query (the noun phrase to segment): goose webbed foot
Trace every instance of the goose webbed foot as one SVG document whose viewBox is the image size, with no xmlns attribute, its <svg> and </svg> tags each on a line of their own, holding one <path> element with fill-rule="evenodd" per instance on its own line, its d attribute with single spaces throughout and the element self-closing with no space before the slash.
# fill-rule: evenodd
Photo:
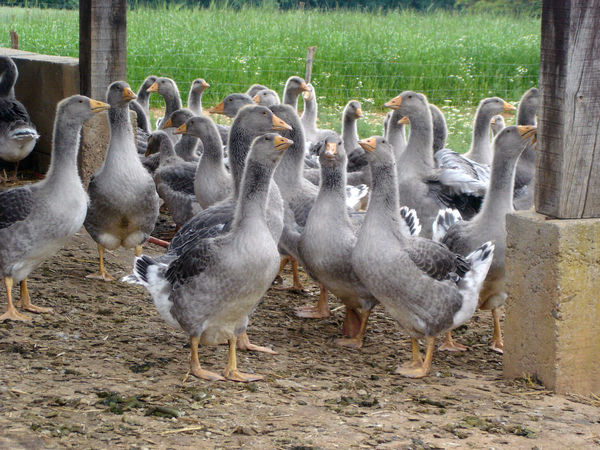
<svg viewBox="0 0 600 450">
<path fill-rule="evenodd" d="M 12 277 L 5 277 L 4 280 L 7 296 L 7 311 L 0 316 L 0 322 L 5 320 L 24 321 L 30 321 L 31 318 L 18 312 L 14 306 L 12 299 L 12 293 L 13 281 Z"/>
<path fill-rule="evenodd" d="M 395 371 L 396 374 L 411 378 L 421 378 L 425 376 L 429 373 L 431 366 L 435 342 L 435 337 L 426 337 L 427 346 L 425 359 L 421 360 L 417 339 L 412 338 L 412 362 L 399 366 Z"/>
<path fill-rule="evenodd" d="M 334 341 L 336 345 L 344 347 L 356 349 L 360 349 L 363 345 L 363 341 L 362 337 L 354 337 L 350 338 L 338 338 Z"/>
<path fill-rule="evenodd" d="M 320 292 L 319 299 L 316 306 L 314 305 L 305 305 L 296 309 L 295 312 L 296 316 L 302 318 L 326 318 L 331 316 L 332 314 L 328 304 L 328 290 L 319 282 Z"/>
<path fill-rule="evenodd" d="M 468 347 L 455 341 L 452 336 L 450 330 L 445 336 L 443 343 L 438 347 L 439 352 L 440 351 L 460 352 L 468 350 Z"/>
<path fill-rule="evenodd" d="M 10 305 L 5 313 L 0 316 L 0 322 L 6 320 L 21 321 L 25 322 L 33 320 L 31 318 L 31 317 L 25 315 L 18 312 L 14 306 L 15 305 Z"/>
<path fill-rule="evenodd" d="M 238 336 L 237 343 L 237 349 L 241 350 L 250 351 L 261 352 L 274 355 L 277 355 L 278 353 L 270 348 L 269 347 L 259 346 L 251 343 L 248 336 L 246 331 Z"/>
<path fill-rule="evenodd" d="M 217 373 L 202 369 L 199 362 L 198 353 L 198 347 L 200 339 L 196 337 L 191 337 L 190 340 L 191 353 L 190 364 L 190 371 L 195 377 L 209 381 L 222 381 L 226 379 Z"/>
<path fill-rule="evenodd" d="M 255 374 L 251 374 L 240 372 L 237 368 L 237 358 L 236 354 L 237 342 L 237 338 L 233 337 L 228 340 L 229 345 L 228 362 L 227 367 L 223 371 L 223 376 L 227 379 L 233 381 L 242 382 L 246 382 L 259 381 L 265 378 L 261 375 Z"/>
<path fill-rule="evenodd" d="M 40 307 L 32 304 L 31 301 L 27 286 L 27 279 L 25 279 L 20 282 L 20 300 L 16 305 L 27 311 L 35 313 L 54 313 L 53 309 L 48 307 Z"/>
</svg>

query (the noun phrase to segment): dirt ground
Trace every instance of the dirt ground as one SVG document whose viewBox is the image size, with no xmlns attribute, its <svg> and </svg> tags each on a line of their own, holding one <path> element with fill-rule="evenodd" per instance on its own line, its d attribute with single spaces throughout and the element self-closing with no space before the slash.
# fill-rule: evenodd
<svg viewBox="0 0 600 450">
<path fill-rule="evenodd" d="M 293 312 L 295 307 L 316 301 L 318 290 L 314 283 L 303 277 L 308 292 L 302 295 L 269 290 L 252 318 L 248 333 L 254 343 L 271 346 L 279 355 L 238 352 L 240 370 L 264 374 L 267 380 L 255 383 L 209 382 L 187 377 L 189 352 L 185 334 L 168 327 L 160 318 L 144 288 L 117 282 L 108 283 L 84 278 L 97 269 L 96 245 L 83 229 L 60 252 L 32 274 L 29 285 L 34 304 L 54 307 L 55 315 L 35 315 L 31 323 L 1 322 L 0 328 L 0 448 L 283 448 L 287 449 L 340 448 L 577 448 L 600 446 L 600 402 L 597 397 L 555 396 L 530 379 L 504 380 L 501 375 L 502 358 L 486 348 L 492 325 L 489 313 L 477 313 L 469 325 L 458 329 L 454 335 L 471 349 L 463 354 L 436 354 L 431 375 L 421 380 L 404 379 L 392 374 L 397 365 L 411 356 L 408 338 L 379 306 L 370 321 L 364 347 L 358 351 L 336 347 L 332 340 L 339 335 L 344 309 L 330 296 L 334 316 L 324 320 L 298 319 Z M 118 278 L 130 272 L 134 252 L 121 249 L 106 254 L 107 269 Z M 223 346 L 200 348 L 202 367 L 218 372 L 226 365 L 227 349 Z M 162 248 L 147 243 L 144 248 L 146 254 L 161 254 Z M 1 306 L 6 307 L 3 290 Z"/>
</svg>

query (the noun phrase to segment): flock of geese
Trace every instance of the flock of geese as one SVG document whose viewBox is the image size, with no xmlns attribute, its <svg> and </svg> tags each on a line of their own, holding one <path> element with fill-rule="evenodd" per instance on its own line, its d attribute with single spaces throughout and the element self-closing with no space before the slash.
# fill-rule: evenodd
<svg viewBox="0 0 600 450">
<path fill-rule="evenodd" d="M 343 110 L 341 135 L 318 127 L 315 88 L 296 75 L 288 79 L 282 97 L 266 86 L 254 85 L 245 93 L 232 93 L 208 112 L 233 117 L 232 126 L 217 125 L 202 109 L 202 94 L 210 85 L 200 78 L 193 82 L 185 109 L 174 80 L 150 75 L 135 94 L 124 80 L 109 85 L 104 103 L 78 94 L 57 104 L 50 169 L 42 182 L 0 191 L 0 272 L 6 287 L 8 307 L 0 320 L 31 320 L 13 305 L 12 283 L 20 283 L 20 307 L 25 311 L 46 312 L 50 310 L 31 304 L 26 277 L 84 226 L 99 247 L 99 279 L 114 280 L 103 264 L 104 249 L 135 248 L 134 272 L 122 280 L 146 287 L 161 317 L 171 326 L 184 330 L 191 342 L 191 373 L 202 379 L 248 381 L 261 379 L 261 375 L 244 373 L 237 369 L 236 348 L 274 353 L 271 349 L 250 343 L 246 331 L 252 312 L 288 261 L 293 265 L 295 291 L 303 289 L 296 270 L 300 264 L 322 289 L 318 303 L 297 309 L 299 317 L 320 318 L 331 314 L 326 298 L 330 291 L 347 307 L 340 346 L 361 348 L 371 310 L 380 303 L 412 338 L 412 360 L 396 368 L 396 374 L 419 379 L 431 370 L 435 336 L 445 335 L 441 350 L 460 351 L 468 348 L 452 339 L 451 330 L 467 322 L 478 308 L 491 310 L 494 323 L 491 349 L 503 352 L 499 310 L 507 296 L 504 284 L 505 215 L 515 209 L 529 209 L 533 204 L 533 168 L 539 91 L 532 87 L 519 102 L 516 126 L 505 126 L 501 113 L 516 108 L 498 97 L 483 99 L 476 111 L 471 148 L 464 156 L 445 147 L 447 129 L 443 114 L 420 93 L 405 91 L 388 101 L 383 135 L 359 140 L 356 123 L 363 115 L 360 102 L 351 100 Z M 30 152 L 38 136 L 24 108 L 13 96 L 17 69 L 9 57 L 0 58 L 0 158 L 16 162 Z M 82 124 L 95 114 L 108 110 L 110 138 L 104 162 L 84 191 L 76 167 Z M 160 198 L 178 227 L 164 254 L 153 258 L 142 254 L 142 244 L 149 239 L 159 213 Z M 214 345 L 229 343 L 228 363 L 221 375 L 202 368 L 198 357 L 198 344 Z M 162 95 L 166 112 L 153 133 L 149 117 L 150 93 Z M 361 209 L 361 198 L 368 190 L 368 208 Z M 296 112 L 300 95 L 304 103 L 302 116 Z M 426 344 L 425 358 L 420 354 L 419 339 Z M 131 124 L 130 109 L 137 113 L 137 121 Z"/>
</svg>

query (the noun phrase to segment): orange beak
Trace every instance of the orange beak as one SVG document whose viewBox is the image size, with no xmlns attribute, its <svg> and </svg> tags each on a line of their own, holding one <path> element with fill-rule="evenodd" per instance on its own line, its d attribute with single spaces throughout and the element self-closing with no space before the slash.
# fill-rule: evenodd
<svg viewBox="0 0 600 450">
<path fill-rule="evenodd" d="M 159 83 L 155 82 L 147 89 L 147 92 L 158 92 L 158 84 Z"/>
<path fill-rule="evenodd" d="M 393 98 L 384 104 L 385 107 L 392 109 L 399 109 L 401 106 L 402 101 L 402 97 L 400 96 L 398 96 Z"/>
<path fill-rule="evenodd" d="M 359 141 L 359 145 L 366 151 L 370 152 L 374 152 L 374 151 L 376 147 L 376 140 L 375 136 L 370 138 L 364 139 Z"/>
<path fill-rule="evenodd" d="M 187 131 L 187 123 L 184 123 L 184 124 L 177 128 L 173 133 L 174 134 L 185 134 Z"/>
<path fill-rule="evenodd" d="M 281 131 L 288 130 L 292 130 L 292 127 L 284 121 L 275 115 L 273 113 L 272 120 L 273 130 Z"/>
<path fill-rule="evenodd" d="M 284 137 L 278 135 L 278 136 L 275 137 L 274 142 L 274 146 L 277 151 L 282 151 L 290 147 L 293 143 L 293 141 Z"/>
<path fill-rule="evenodd" d="M 221 102 L 209 110 L 208 112 L 214 114 L 224 114 L 224 103 L 223 101 Z"/>
</svg>

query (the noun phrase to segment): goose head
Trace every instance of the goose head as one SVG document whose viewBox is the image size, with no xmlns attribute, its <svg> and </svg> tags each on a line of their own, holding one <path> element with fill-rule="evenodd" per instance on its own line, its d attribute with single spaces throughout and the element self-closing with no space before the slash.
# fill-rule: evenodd
<svg viewBox="0 0 600 450">
<path fill-rule="evenodd" d="M 65 99 L 58 103 L 57 108 L 57 115 L 66 116 L 70 119 L 69 121 L 82 124 L 96 114 L 109 109 L 111 106 L 106 103 L 92 99 L 82 95 L 75 95 Z"/>
<path fill-rule="evenodd" d="M 273 166 L 280 161 L 286 149 L 290 147 L 294 142 L 276 133 L 266 133 L 255 138 L 252 143 L 249 158 L 256 162 L 269 166 Z"/>
<path fill-rule="evenodd" d="M 117 106 L 123 107 L 127 105 L 131 100 L 135 100 L 137 97 L 135 93 L 131 89 L 128 83 L 124 81 L 116 81 L 109 85 L 106 96 L 107 103 L 112 107 Z"/>
<path fill-rule="evenodd" d="M 255 103 L 265 106 L 269 107 L 281 103 L 278 94 L 274 91 L 270 89 L 265 89 L 260 91 L 252 98 Z"/>
<path fill-rule="evenodd" d="M 535 148 L 537 127 L 532 125 L 520 125 L 518 126 L 509 126 L 504 128 L 494 139 L 494 152 L 500 152 L 510 157 L 517 158 L 526 147 Z"/>
<path fill-rule="evenodd" d="M 494 115 L 515 111 L 516 109 L 515 107 L 501 98 L 497 97 L 489 97 L 491 98 L 486 98 L 481 101 L 478 107 L 478 111 L 484 112 L 487 117 L 491 117 Z"/>
<path fill-rule="evenodd" d="M 303 92 L 309 92 L 310 89 L 304 79 L 300 77 L 296 76 L 291 76 L 287 81 L 284 90 L 293 94 L 296 96 L 300 95 Z"/>
<path fill-rule="evenodd" d="M 178 93 L 178 90 L 174 80 L 164 77 L 159 77 L 146 91 L 150 93 L 155 92 L 163 96 L 175 93 Z"/>
<path fill-rule="evenodd" d="M 205 81 L 205 80 L 201 78 L 196 78 L 192 83 L 190 90 L 193 92 L 201 93 L 211 85 Z"/>
<path fill-rule="evenodd" d="M 352 101 L 349 101 L 344 110 L 344 116 L 356 120 L 364 116 L 363 115 L 362 108 L 360 102 L 354 100 L 350 100 Z"/>
<path fill-rule="evenodd" d="M 254 132 L 265 133 L 273 131 L 288 131 L 293 130 L 291 126 L 272 112 L 269 108 L 259 105 L 251 104 L 253 105 L 247 105 L 241 108 L 236 117 L 235 122 L 239 123 L 242 128 L 254 130 Z"/>
<path fill-rule="evenodd" d="M 209 127 L 215 127 L 212 121 L 209 117 L 203 116 L 191 116 L 185 123 L 181 125 L 175 130 L 174 134 L 185 134 L 193 136 L 201 139 L 208 134 Z"/>
<path fill-rule="evenodd" d="M 260 84 L 253 84 L 246 92 L 246 94 L 252 98 L 253 97 L 260 91 L 267 89 L 269 88 L 265 86 Z"/>
<path fill-rule="evenodd" d="M 157 153 L 174 153 L 173 143 L 167 133 L 161 130 L 158 130 L 150 134 L 148 138 L 147 145 L 147 149 L 145 155 L 147 157 L 152 154 Z"/>
<path fill-rule="evenodd" d="M 381 136 L 372 136 L 372 137 L 365 139 L 359 141 L 359 145 L 365 150 L 365 154 L 369 164 L 380 163 L 388 163 L 393 160 L 393 150 L 391 144 L 386 139 Z"/>
<path fill-rule="evenodd" d="M 318 153 L 320 164 L 325 167 L 345 167 L 347 160 L 346 153 L 341 139 L 337 133 L 332 133 L 328 135 L 319 143 L 318 148 L 315 149 Z"/>
<path fill-rule="evenodd" d="M 177 128 L 184 124 L 188 119 L 194 116 L 193 112 L 186 108 L 180 108 L 172 113 L 161 125 L 161 129 Z"/>
<path fill-rule="evenodd" d="M 254 104 L 254 102 L 250 96 L 246 94 L 238 93 L 233 93 L 226 96 L 224 100 L 211 109 L 209 109 L 209 113 L 214 114 L 223 114 L 231 118 L 235 117 L 238 112 L 243 106 L 248 105 Z"/>
<path fill-rule="evenodd" d="M 401 115 L 410 117 L 415 110 L 423 110 L 423 108 L 428 108 L 428 104 L 426 96 L 423 94 L 412 91 L 404 91 L 404 92 L 385 103 L 384 106 L 391 109 L 400 111 Z"/>
</svg>

